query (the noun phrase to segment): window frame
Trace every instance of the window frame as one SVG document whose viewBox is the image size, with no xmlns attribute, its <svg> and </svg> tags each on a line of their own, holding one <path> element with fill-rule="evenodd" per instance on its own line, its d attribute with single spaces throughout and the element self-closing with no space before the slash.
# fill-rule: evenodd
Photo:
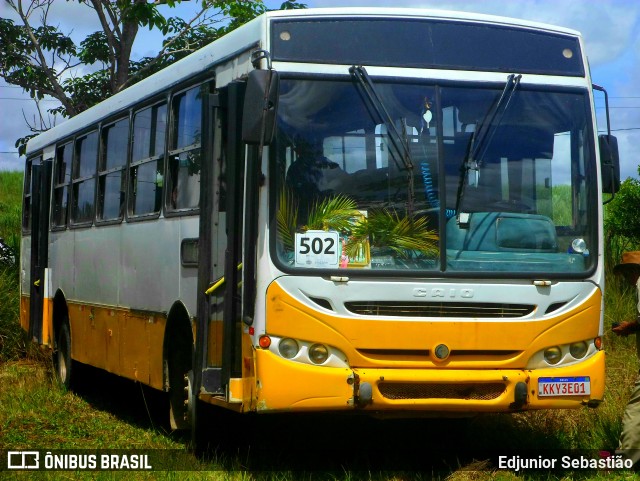
<svg viewBox="0 0 640 481">
<path fill-rule="evenodd" d="M 269 245 L 268 249 L 270 260 L 276 268 L 287 274 L 303 276 L 329 276 L 344 273 L 344 270 L 324 268 L 298 268 L 287 265 L 280 259 L 277 243 L 276 215 L 280 184 L 278 177 L 281 173 L 278 166 L 278 158 L 281 147 L 277 138 L 269 150 L 269 196 L 268 213 Z M 525 279 L 541 273 L 529 271 L 490 272 L 474 271 L 458 271 L 440 268 L 434 271 L 402 270 L 397 269 L 381 270 L 374 274 L 375 270 L 349 269 L 349 277 L 388 275 L 406 277 L 430 275 L 442 276 L 450 279 L 475 277 L 485 279 Z M 554 85 L 527 85 L 526 91 L 558 94 L 565 93 L 582 95 L 585 101 L 583 105 L 587 128 L 584 141 L 589 143 L 586 151 L 590 157 L 590 169 L 597 169 L 595 157 L 597 143 L 593 143 L 595 126 L 590 120 L 592 116 L 592 106 L 589 102 L 589 91 L 586 87 Z M 478 81 L 472 82 L 457 80 L 393 77 L 373 77 L 373 81 L 402 84 L 414 82 L 436 88 L 436 95 L 441 96 L 444 88 L 496 89 L 495 82 Z M 339 81 L 345 81 L 350 78 L 346 75 L 314 74 L 288 72 L 280 76 L 281 86 L 283 80 Z M 562 272 L 544 273 L 552 279 L 587 279 L 597 270 L 597 261 L 583 271 L 579 272 Z M 440 145 L 438 157 L 439 175 L 440 184 L 446 187 L 444 151 Z M 587 203 L 593 208 L 597 208 L 598 188 L 592 187 Z M 592 238 L 599 242 L 597 234 L 597 223 L 592 223 L 588 226 Z M 441 218 L 443 218 L 448 195 L 445 189 L 441 202 Z M 437 111 L 442 99 L 436 101 L 434 108 Z M 439 118 L 436 125 L 441 129 L 443 121 Z M 437 134 L 444 139 L 444 131 Z M 442 237 L 446 241 L 446 232 Z M 441 249 L 441 257 L 445 249 Z M 596 245 L 595 252 L 600 247 Z"/>
<path fill-rule="evenodd" d="M 56 143 L 53 171 L 50 220 L 50 230 L 53 232 L 66 230 L 70 224 L 70 213 L 71 197 L 70 190 L 75 150 L 74 143 L 76 139 L 72 137 Z M 60 172 L 59 153 L 60 149 L 70 147 L 71 156 L 69 168 L 69 179 L 65 178 L 63 182 L 58 182 Z M 55 223 L 55 216 L 57 204 L 56 201 L 56 192 L 66 188 L 66 207 L 65 220 L 64 224 L 59 224 Z"/>
<path fill-rule="evenodd" d="M 33 172 L 33 167 L 36 162 L 42 163 L 42 152 L 30 156 L 26 159 L 25 166 L 23 184 L 22 206 L 21 219 L 21 229 L 23 235 L 30 235 L 32 230 L 33 204 L 33 194 L 32 190 Z M 24 216 L 28 213 L 28 217 Z M 28 201 L 28 209 L 27 206 L 27 199 Z"/>
<path fill-rule="evenodd" d="M 97 182 L 96 182 L 99 153 L 100 131 L 100 124 L 91 125 L 91 129 L 78 133 L 74 138 L 73 143 L 74 149 L 70 183 L 69 206 L 69 219 L 68 224 L 70 228 L 80 228 L 92 226 L 96 216 L 96 196 Z M 78 221 L 73 214 L 77 207 L 76 203 L 75 186 L 90 180 L 94 180 L 93 191 L 93 211 L 90 219 Z M 78 168 L 78 163 L 82 160 L 78 150 L 79 142 L 87 138 L 92 134 L 96 134 L 96 150 L 95 167 L 91 175 L 87 175 L 83 177 L 79 175 L 75 178 L 73 178 Z"/>
<path fill-rule="evenodd" d="M 170 101 L 169 94 L 165 94 L 148 103 L 138 105 L 131 109 L 130 138 L 130 148 L 129 161 L 127 165 L 127 198 L 125 212 L 126 222 L 136 222 L 159 218 L 164 209 L 167 181 L 167 153 L 168 139 L 170 128 Z M 153 114 L 157 109 L 164 105 L 166 109 L 165 128 L 163 143 L 163 150 L 161 154 L 157 154 L 154 148 L 154 155 L 134 160 L 135 120 L 137 114 L 147 109 L 151 109 Z M 135 214 L 133 210 L 135 198 L 133 194 L 134 190 L 134 180 L 138 177 L 133 175 L 133 170 L 150 163 L 156 162 L 156 172 L 157 170 L 157 162 L 162 160 L 163 164 L 162 166 L 163 184 L 160 203 L 158 211 L 139 214 Z M 157 126 L 157 117 L 152 117 L 152 130 Z M 150 148 L 152 143 L 150 138 L 149 146 Z M 154 131 L 152 136 L 158 133 Z"/>
<path fill-rule="evenodd" d="M 96 180 L 95 190 L 94 213 L 95 222 L 97 226 L 119 224 L 124 220 L 128 195 L 127 188 L 128 181 L 127 177 L 131 146 L 131 115 L 128 109 L 125 115 L 103 124 L 99 127 L 99 137 L 97 166 L 95 178 Z M 105 137 L 110 129 L 120 122 L 127 120 L 127 137 L 124 162 L 118 166 L 109 169 L 101 170 L 106 159 L 106 154 L 107 144 L 105 141 Z M 121 172 L 120 182 L 121 192 L 124 196 L 122 203 L 120 212 L 117 218 L 102 218 L 105 203 L 101 185 L 101 179 L 106 179 L 109 175 L 118 171 Z"/>
<path fill-rule="evenodd" d="M 173 178 L 171 171 L 171 164 L 172 158 L 186 152 L 197 151 L 202 163 L 204 156 L 203 148 L 204 142 L 195 143 L 178 148 L 172 148 L 177 136 L 176 117 L 176 112 L 174 107 L 174 103 L 177 98 L 189 91 L 195 89 L 200 89 L 201 99 L 201 114 L 200 112 L 201 131 L 204 135 L 204 109 L 208 107 L 208 96 L 214 88 L 215 78 L 211 77 L 186 86 L 182 85 L 180 89 L 172 92 L 168 102 L 168 113 L 169 117 L 166 147 L 165 168 L 165 188 L 163 206 L 164 217 L 169 217 L 189 215 L 197 215 L 200 211 L 200 197 L 198 202 L 198 206 L 179 209 L 171 207 L 171 194 L 174 189 L 174 185 L 177 180 Z"/>
</svg>

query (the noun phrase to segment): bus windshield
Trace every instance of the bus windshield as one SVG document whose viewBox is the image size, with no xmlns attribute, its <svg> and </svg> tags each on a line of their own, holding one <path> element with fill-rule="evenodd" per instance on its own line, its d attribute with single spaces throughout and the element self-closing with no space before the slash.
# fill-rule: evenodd
<svg viewBox="0 0 640 481">
<path fill-rule="evenodd" d="M 355 79 L 339 80 L 282 78 L 278 116 L 274 179 L 276 225 L 273 250 L 281 266 L 290 269 L 355 269 L 485 273 L 531 276 L 534 272 L 548 276 L 583 275 L 594 267 L 597 250 L 597 184 L 587 90 L 532 87 L 522 84 L 510 89 L 508 101 L 504 100 L 507 75 L 503 85 L 478 84 L 440 85 L 373 79 L 371 92 Z"/>
</svg>

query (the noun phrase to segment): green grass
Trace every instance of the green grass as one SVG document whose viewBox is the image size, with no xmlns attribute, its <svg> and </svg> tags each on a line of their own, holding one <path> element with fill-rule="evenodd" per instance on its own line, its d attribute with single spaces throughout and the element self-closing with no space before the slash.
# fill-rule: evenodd
<svg viewBox="0 0 640 481">
<path fill-rule="evenodd" d="M 220 441 L 218 449 L 206 458 L 196 458 L 185 450 L 186 438 L 171 432 L 167 426 L 167 401 L 163 394 L 102 372 L 86 368 L 79 371 L 81 382 L 75 391 L 65 391 L 53 381 L 48 353 L 26 345 L 18 320 L 18 267 L 0 267 L 0 449 L 83 449 L 87 450 L 136 449 L 160 450 L 162 464 L 168 471 L 139 472 L 117 475 L 111 472 L 13 473 L 15 479 L 130 479 L 299 480 L 425 480 L 434 478 L 450 480 L 521 479 L 631 479 L 629 473 L 564 472 L 520 475 L 507 471 L 497 471 L 485 458 L 473 459 L 486 448 L 497 450 L 569 449 L 590 451 L 616 448 L 622 413 L 637 372 L 634 338 L 620 338 L 610 334 L 610 323 L 635 317 L 635 292 L 611 275 L 611 260 L 607 266 L 607 287 L 605 301 L 605 346 L 607 361 L 605 402 L 597 409 L 563 410 L 480 416 L 471 420 L 417 420 L 384 421 L 333 416 L 244 416 L 216 414 L 210 426 L 212 439 Z M 0 172 L 0 237 L 19 248 L 22 174 Z M 607 259 L 614 259 L 630 244 L 624 239 L 607 239 Z M 247 467 L 271 466 L 273 470 L 247 471 Z M 441 458 L 447 465 L 441 472 Z"/>
<path fill-rule="evenodd" d="M 21 172 L 0 172 L 0 238 L 4 238 L 5 242 L 19 251 L 22 198 L 23 175 Z"/>
<path fill-rule="evenodd" d="M 12 265 L 0 263 L 0 362 L 12 359 L 17 359 L 26 355 L 26 346 L 24 342 L 24 336 L 19 326 L 19 258 L 16 258 L 16 263 Z M 15 172 L 0 172 L 0 236 L 18 256 L 20 251 L 21 211 L 23 174 Z"/>
</svg>

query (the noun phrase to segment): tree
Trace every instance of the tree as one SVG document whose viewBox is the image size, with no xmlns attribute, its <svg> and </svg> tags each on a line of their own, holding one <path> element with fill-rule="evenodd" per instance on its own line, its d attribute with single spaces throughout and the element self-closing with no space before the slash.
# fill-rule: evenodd
<svg viewBox="0 0 640 481">
<path fill-rule="evenodd" d="M 173 7 L 181 0 L 164 0 L 151 3 L 146 0 L 75 0 L 94 11 L 102 29 L 92 33 L 78 43 L 50 22 L 50 13 L 54 0 L 3 0 L 19 17 L 19 22 L 0 17 L 0 75 L 6 82 L 23 88 L 37 102 L 47 96 L 57 99 L 61 105 L 46 112 L 52 115 L 73 116 L 189 54 L 266 11 L 263 0 L 200 0 L 198 12 L 190 20 L 163 16 L 158 8 L 160 3 Z M 165 36 L 161 50 L 154 56 L 135 60 L 131 58 L 133 45 L 140 28 L 157 29 Z M 18 140 L 16 146 L 23 155 L 27 140 L 48 127 L 39 104 L 40 122 L 28 125 L 33 134 Z M 281 4 L 281 9 L 306 8 L 306 5 L 290 0 Z M 80 67 L 90 72 L 80 75 Z"/>
<path fill-rule="evenodd" d="M 640 218 L 637 213 L 640 202 L 640 181 L 633 178 L 627 178 L 621 185 L 619 190 L 611 202 L 606 205 L 605 214 L 605 257 L 607 266 L 611 268 L 619 262 L 623 252 L 630 250 L 636 250 L 640 244 Z M 640 166 L 638 172 L 640 176 Z"/>
<path fill-rule="evenodd" d="M 636 244 L 640 244 L 640 218 L 637 213 L 638 207 L 640 204 L 640 181 L 633 178 L 628 178 L 622 182 L 619 190 L 611 202 L 607 204 L 606 213 L 605 226 L 608 233 L 612 235 L 622 236 L 627 238 Z M 640 175 L 640 166 L 637 173 Z"/>
</svg>

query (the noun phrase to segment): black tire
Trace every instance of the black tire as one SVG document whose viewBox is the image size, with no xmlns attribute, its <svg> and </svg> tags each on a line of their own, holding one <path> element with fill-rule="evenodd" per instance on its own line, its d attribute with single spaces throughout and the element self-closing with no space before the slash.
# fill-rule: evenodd
<svg viewBox="0 0 640 481">
<path fill-rule="evenodd" d="M 189 391 L 190 387 L 187 380 L 187 375 L 189 368 L 189 364 L 185 364 L 185 360 L 180 358 L 179 351 L 172 353 L 169 362 L 169 391 L 170 413 L 170 424 L 172 429 L 179 430 L 188 430 L 190 427 L 188 416 Z"/>
<path fill-rule="evenodd" d="M 61 323 L 61 325 L 57 337 L 56 336 L 55 348 L 53 352 L 53 363 L 55 376 L 59 384 L 66 389 L 70 389 L 71 385 L 72 373 L 71 342 L 71 337 L 69 325 L 67 319 Z"/>
<path fill-rule="evenodd" d="M 214 426 L 221 427 L 216 423 L 217 419 L 216 415 L 222 408 L 205 403 L 198 399 L 197 393 L 194 388 L 193 377 L 193 371 L 189 371 L 188 378 L 188 384 L 191 394 L 188 405 L 188 412 L 187 416 L 190 427 L 190 439 L 188 444 L 188 448 L 196 457 L 205 458 L 210 454 L 212 440 L 210 437 L 214 430 Z"/>
<path fill-rule="evenodd" d="M 187 416 L 191 437 L 190 435 L 189 449 L 195 456 L 201 456 L 206 452 L 205 443 L 201 426 L 200 425 L 200 416 L 202 408 L 199 401 L 193 385 L 193 371 L 189 371 L 187 378 L 187 387 L 189 394 L 189 401 L 187 407 Z"/>
</svg>

